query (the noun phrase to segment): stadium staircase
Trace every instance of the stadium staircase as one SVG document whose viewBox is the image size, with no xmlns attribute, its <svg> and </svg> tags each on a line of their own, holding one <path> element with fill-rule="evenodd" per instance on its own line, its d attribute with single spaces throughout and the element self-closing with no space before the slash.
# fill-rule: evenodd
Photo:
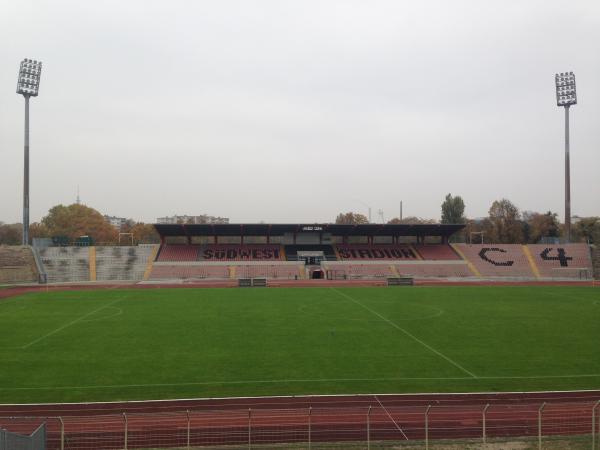
<svg viewBox="0 0 600 450">
<path fill-rule="evenodd" d="M 27 246 L 0 246 L 0 284 L 27 283 L 34 283 L 38 281 L 38 272 L 33 252 L 31 248 Z"/>
</svg>

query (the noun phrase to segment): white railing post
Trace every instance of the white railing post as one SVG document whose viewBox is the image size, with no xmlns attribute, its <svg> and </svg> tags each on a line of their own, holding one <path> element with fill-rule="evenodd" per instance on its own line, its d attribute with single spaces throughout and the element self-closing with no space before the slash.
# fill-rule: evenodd
<svg viewBox="0 0 600 450">
<path fill-rule="evenodd" d="M 308 446 L 309 450 L 311 450 L 311 423 L 312 411 L 312 407 L 313 406 L 309 407 L 308 418 Z"/>
<path fill-rule="evenodd" d="M 252 448 L 251 439 L 251 408 L 249 408 L 248 411 L 248 449 L 250 449 Z"/>
<path fill-rule="evenodd" d="M 600 400 L 598 400 L 594 405 L 592 409 L 592 450 L 596 450 L 596 410 L 600 404 Z M 600 437 L 600 419 L 599 421 L 599 425 L 598 429 L 599 439 Z"/>
<path fill-rule="evenodd" d="M 186 411 L 187 417 L 187 449 L 189 450 L 190 448 L 190 411 L 188 410 Z"/>
<path fill-rule="evenodd" d="M 127 450 L 128 446 L 128 420 L 125 412 L 123 413 L 124 423 L 124 450 Z"/>
<path fill-rule="evenodd" d="M 543 402 L 538 411 L 538 450 L 542 450 L 542 414 L 546 404 L 547 403 Z"/>
<path fill-rule="evenodd" d="M 58 419 L 60 422 L 60 450 L 64 450 L 64 443 L 65 439 L 64 438 L 64 422 L 62 418 L 63 417 L 58 417 Z"/>
<path fill-rule="evenodd" d="M 486 444 L 486 413 L 490 406 L 490 404 L 486 404 L 483 410 L 482 415 L 482 436 L 483 444 Z"/>
<path fill-rule="evenodd" d="M 431 405 L 428 405 L 425 412 L 425 446 L 426 450 L 430 449 L 429 448 L 429 412 L 431 408 Z"/>
<path fill-rule="evenodd" d="M 372 406 L 370 405 L 368 410 L 367 417 L 367 450 L 370 450 L 370 418 Z"/>
</svg>

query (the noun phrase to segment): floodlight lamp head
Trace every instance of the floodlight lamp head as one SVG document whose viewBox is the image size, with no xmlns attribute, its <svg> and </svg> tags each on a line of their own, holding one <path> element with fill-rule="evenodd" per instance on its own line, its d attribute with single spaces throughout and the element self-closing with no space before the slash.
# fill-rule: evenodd
<svg viewBox="0 0 600 450">
<path fill-rule="evenodd" d="M 30 97 L 34 97 L 38 95 L 41 72 L 43 62 L 29 59 L 24 59 L 20 64 L 20 68 L 18 77 L 17 92 L 19 94 Z"/>
<path fill-rule="evenodd" d="M 555 76 L 555 81 L 556 91 L 557 105 L 567 107 L 577 104 L 576 87 L 575 76 L 572 72 L 556 73 Z"/>
</svg>

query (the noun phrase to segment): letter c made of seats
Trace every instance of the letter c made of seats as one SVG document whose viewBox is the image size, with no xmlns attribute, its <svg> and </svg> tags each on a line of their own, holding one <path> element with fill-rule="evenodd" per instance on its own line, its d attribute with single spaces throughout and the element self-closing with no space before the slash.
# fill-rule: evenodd
<svg viewBox="0 0 600 450">
<path fill-rule="evenodd" d="M 499 248 L 491 247 L 493 248 L 483 247 L 479 253 L 479 257 L 483 260 L 492 264 L 496 266 L 511 266 L 515 263 L 511 260 L 507 261 L 496 261 L 487 256 L 487 252 L 493 252 L 506 253 L 506 250 Z"/>
</svg>

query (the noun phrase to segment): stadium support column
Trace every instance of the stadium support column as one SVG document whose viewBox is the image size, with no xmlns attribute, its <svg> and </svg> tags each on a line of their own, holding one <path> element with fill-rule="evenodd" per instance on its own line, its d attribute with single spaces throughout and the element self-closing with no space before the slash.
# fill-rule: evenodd
<svg viewBox="0 0 600 450">
<path fill-rule="evenodd" d="M 568 104 L 565 108 L 565 236 L 568 243 L 571 239 L 571 212 L 570 189 L 570 150 L 569 127 L 569 115 L 570 107 Z"/>
<path fill-rule="evenodd" d="M 24 141 L 24 177 L 23 200 L 23 234 L 22 241 L 23 245 L 29 245 L 29 99 L 30 99 L 29 95 L 24 95 L 25 103 L 25 118 Z"/>
</svg>

